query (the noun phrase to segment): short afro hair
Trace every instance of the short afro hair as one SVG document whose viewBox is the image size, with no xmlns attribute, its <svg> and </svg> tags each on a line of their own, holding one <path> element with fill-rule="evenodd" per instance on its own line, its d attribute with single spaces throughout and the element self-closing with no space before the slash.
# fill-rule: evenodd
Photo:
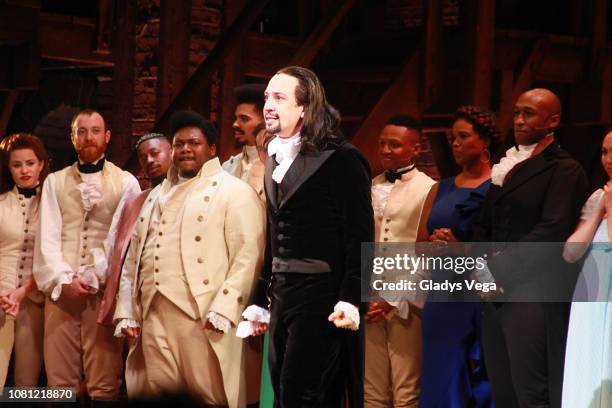
<svg viewBox="0 0 612 408">
<path fill-rule="evenodd" d="M 236 100 L 236 104 L 254 104 L 259 111 L 263 114 L 263 110 L 265 102 L 264 98 L 264 94 L 266 87 L 264 84 L 244 84 L 234 88 L 234 95 Z"/>
<path fill-rule="evenodd" d="M 218 134 L 216 127 L 212 122 L 195 112 L 191 111 L 181 110 L 182 111 L 177 111 L 170 117 L 170 129 L 172 137 L 181 129 L 188 127 L 192 127 L 199 128 L 202 132 L 207 141 L 208 144 L 212 146 L 217 144 Z"/>
</svg>

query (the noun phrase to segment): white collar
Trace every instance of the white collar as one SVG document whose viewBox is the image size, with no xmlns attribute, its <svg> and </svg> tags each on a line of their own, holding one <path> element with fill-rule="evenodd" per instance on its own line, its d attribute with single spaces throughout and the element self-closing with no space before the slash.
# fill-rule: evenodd
<svg viewBox="0 0 612 408">
<path fill-rule="evenodd" d="M 280 184 L 287 171 L 297 156 L 301 148 L 301 138 L 299 132 L 288 138 L 282 138 L 277 135 L 268 145 L 268 152 L 269 156 L 274 156 L 276 161 L 278 164 L 272 174 L 272 179 Z"/>
<path fill-rule="evenodd" d="M 256 161 L 259 157 L 258 153 L 257 146 L 252 146 L 246 145 L 244 149 L 244 155 L 243 155 L 249 163 L 252 162 Z"/>
<path fill-rule="evenodd" d="M 538 143 L 530 145 L 518 145 L 507 150 L 505 157 L 502 158 L 499 163 L 493 165 L 491 172 L 491 183 L 500 186 L 502 186 L 507 175 L 517 164 L 529 158 L 532 154 Z"/>
</svg>

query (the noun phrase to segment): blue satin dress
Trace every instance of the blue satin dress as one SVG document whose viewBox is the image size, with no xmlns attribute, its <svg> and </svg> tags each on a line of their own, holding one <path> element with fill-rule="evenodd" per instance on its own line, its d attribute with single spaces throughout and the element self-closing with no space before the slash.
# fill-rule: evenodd
<svg viewBox="0 0 612 408">
<path fill-rule="evenodd" d="M 473 302 L 439 302 L 427 301 L 424 307 L 422 317 L 423 343 L 424 347 L 421 390 L 419 401 L 419 408 L 442 408 L 493 407 L 491 392 L 484 365 L 480 337 L 481 305 L 476 297 Z M 450 228 L 457 239 L 461 241 L 471 241 L 472 225 L 479 215 L 486 194 L 490 185 L 490 179 L 475 188 L 462 188 L 455 185 L 454 176 L 440 181 L 438 190 L 427 225 L 429 233 L 438 228 Z M 455 278 L 464 278 L 458 274 Z M 433 280 L 437 279 L 434 272 Z"/>
</svg>

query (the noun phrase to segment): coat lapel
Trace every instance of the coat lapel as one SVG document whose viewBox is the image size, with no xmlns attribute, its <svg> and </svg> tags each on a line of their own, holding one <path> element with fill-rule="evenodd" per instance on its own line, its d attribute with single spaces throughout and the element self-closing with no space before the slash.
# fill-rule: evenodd
<svg viewBox="0 0 612 408">
<path fill-rule="evenodd" d="M 535 157 L 529 159 L 523 163 L 516 164 L 521 167 L 513 174 L 511 174 L 509 178 L 499 192 L 496 201 L 511 193 L 512 192 L 522 185 L 528 182 L 540 174 L 556 164 L 556 161 L 552 159 L 554 155 L 554 151 L 548 150 L 539 154 Z"/>
<path fill-rule="evenodd" d="M 269 156 L 265 164 L 264 183 L 268 201 L 274 209 L 277 209 L 278 207 L 276 186 L 274 181 L 272 178 L 272 174 L 277 165 L 276 161 L 274 156 Z"/>
<path fill-rule="evenodd" d="M 290 198 L 321 166 L 336 150 L 327 150 L 320 152 L 316 152 L 304 154 L 300 152 L 288 170 L 283 179 L 283 184 L 286 182 L 288 186 L 287 192 L 283 197 L 279 207 L 282 207 Z"/>
</svg>

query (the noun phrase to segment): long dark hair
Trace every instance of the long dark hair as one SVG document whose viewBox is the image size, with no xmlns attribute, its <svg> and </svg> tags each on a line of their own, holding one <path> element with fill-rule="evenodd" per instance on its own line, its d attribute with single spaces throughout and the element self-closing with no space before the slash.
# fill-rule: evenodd
<svg viewBox="0 0 612 408">
<path fill-rule="evenodd" d="M 44 162 L 42 169 L 39 176 L 39 183 L 42 184 L 49 172 L 49 160 L 47 152 L 41 140 L 35 135 L 27 133 L 18 133 L 8 136 L 0 142 L 0 194 L 11 190 L 15 184 L 9 169 L 11 152 L 21 149 L 32 149 L 38 160 Z"/>
<path fill-rule="evenodd" d="M 340 125 L 341 117 L 339 112 L 327 102 L 324 89 L 319 79 L 311 70 L 297 66 L 290 66 L 280 70 L 275 74 L 283 74 L 291 76 L 297 79 L 298 83 L 295 90 L 295 95 L 296 101 L 299 106 L 304 106 L 305 110 L 304 116 L 300 133 L 302 144 L 302 152 L 323 150 L 330 142 L 339 142 L 344 139 L 340 133 Z"/>
</svg>

